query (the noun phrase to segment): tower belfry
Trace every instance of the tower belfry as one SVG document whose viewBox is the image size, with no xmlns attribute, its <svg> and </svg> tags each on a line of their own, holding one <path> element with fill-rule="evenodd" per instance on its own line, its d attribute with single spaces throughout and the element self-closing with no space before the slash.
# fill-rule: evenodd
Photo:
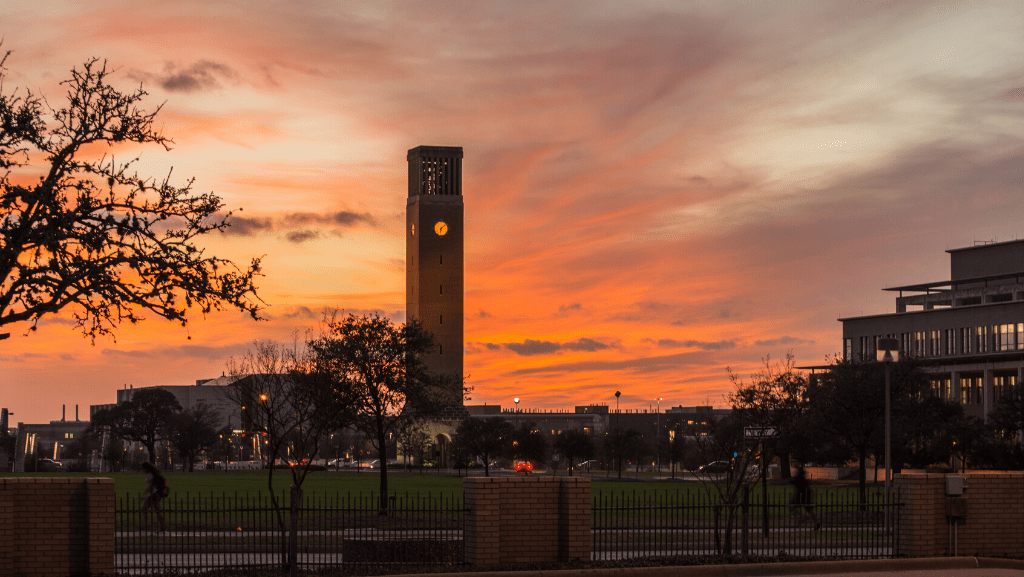
<svg viewBox="0 0 1024 577">
<path fill-rule="evenodd" d="M 432 372 L 457 375 L 460 381 L 463 377 L 464 259 L 464 207 L 462 193 L 462 167 L 463 151 L 461 147 L 419 146 L 408 151 L 409 187 L 407 206 L 407 285 L 406 318 L 419 320 L 425 329 L 434 335 L 435 349 L 424 361 Z"/>
</svg>

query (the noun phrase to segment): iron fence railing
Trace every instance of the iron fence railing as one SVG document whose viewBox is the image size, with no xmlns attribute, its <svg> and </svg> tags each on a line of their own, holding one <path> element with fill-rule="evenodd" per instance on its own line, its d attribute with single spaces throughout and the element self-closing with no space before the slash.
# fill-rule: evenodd
<svg viewBox="0 0 1024 577">
<path fill-rule="evenodd" d="M 115 506 L 115 565 L 119 573 L 140 574 L 152 571 L 245 568 L 311 568 L 350 565 L 391 567 L 398 573 L 417 566 L 458 565 L 465 563 L 462 542 L 465 511 L 460 497 L 409 494 L 390 496 L 386 513 L 382 515 L 376 494 L 307 494 L 293 501 L 287 494 L 280 496 L 278 508 L 266 494 L 197 495 L 175 495 L 161 502 L 166 528 L 161 532 L 155 512 L 142 510 L 140 499 L 120 498 Z"/>
<path fill-rule="evenodd" d="M 790 503 L 790 495 L 768 493 L 767 500 L 760 494 L 741 493 L 736 503 L 726 503 L 714 496 L 688 491 L 594 495 L 592 513 L 593 560 L 609 560 L 649 556 L 725 554 L 820 556 L 850 558 L 887 558 L 900 556 L 898 516 L 899 499 L 897 494 L 893 504 L 885 505 L 882 495 L 869 495 L 865 503 L 860 502 L 858 490 L 824 490 L 810 508 Z"/>
</svg>

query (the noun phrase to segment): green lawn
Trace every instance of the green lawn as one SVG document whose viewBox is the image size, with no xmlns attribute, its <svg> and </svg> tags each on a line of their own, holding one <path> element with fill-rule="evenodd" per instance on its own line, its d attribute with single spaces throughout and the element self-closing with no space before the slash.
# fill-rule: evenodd
<svg viewBox="0 0 1024 577">
<path fill-rule="evenodd" d="M 267 494 L 267 471 L 202 471 L 193 473 L 165 473 L 173 496 L 178 497 L 204 495 Z M 596 497 L 614 497 L 619 503 L 623 499 L 636 503 L 650 500 L 654 505 L 668 500 L 698 498 L 714 487 L 691 480 L 660 480 L 656 481 L 630 480 L 620 481 L 597 476 L 592 479 L 592 494 Z M 379 492 L 379 473 L 375 471 L 310 472 L 302 488 L 308 494 L 366 494 Z M 389 489 L 393 494 L 461 496 L 462 478 L 454 475 L 440 475 L 434 472 L 389 472 Z M 85 473 L 50 474 L 44 473 L 25 473 L 17 476 L 73 476 L 78 477 L 101 476 L 115 479 L 115 491 L 119 498 L 139 496 L 144 488 L 144 473 L 109 473 L 101 475 Z M 838 493 L 856 490 L 856 484 L 815 484 L 815 495 L 817 503 L 824 503 Z M 287 493 L 292 480 L 288 471 L 279 470 L 274 472 L 274 488 L 277 493 Z M 792 490 L 789 484 L 769 484 L 768 489 L 773 501 L 785 500 Z M 881 487 L 868 486 L 869 495 L 880 493 Z M 755 495 L 760 495 L 761 487 L 759 483 L 752 490 Z M 15 476 L 9 473 L 0 473 L 0 476 Z"/>
</svg>

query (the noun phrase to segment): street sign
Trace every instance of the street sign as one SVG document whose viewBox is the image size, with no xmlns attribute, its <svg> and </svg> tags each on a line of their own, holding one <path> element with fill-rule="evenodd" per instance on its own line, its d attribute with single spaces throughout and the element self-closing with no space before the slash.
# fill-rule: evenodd
<svg viewBox="0 0 1024 577">
<path fill-rule="evenodd" d="M 774 438 L 778 436 L 778 431 L 776 427 L 744 427 L 744 437 L 748 439 Z"/>
</svg>

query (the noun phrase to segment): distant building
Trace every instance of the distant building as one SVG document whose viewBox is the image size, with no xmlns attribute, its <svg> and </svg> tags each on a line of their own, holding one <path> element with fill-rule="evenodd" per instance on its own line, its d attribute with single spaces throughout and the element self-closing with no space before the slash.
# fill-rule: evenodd
<svg viewBox="0 0 1024 577">
<path fill-rule="evenodd" d="M 997 401 L 1021 382 L 1024 365 L 1024 240 L 985 244 L 950 250 L 950 279 L 883 289 L 898 293 L 895 313 L 838 319 L 843 323 L 843 350 L 845 359 L 875 359 L 878 338 L 895 338 L 899 340 L 901 354 L 912 356 L 921 362 L 929 376 L 934 394 L 962 404 L 966 414 L 983 417 L 992 411 Z"/>
<path fill-rule="evenodd" d="M 66 420 L 66 415 L 62 415 L 62 419 L 51 421 L 47 424 L 34 424 L 18 423 L 14 459 L 14 472 L 34 472 L 38 464 L 37 459 L 50 459 L 58 461 L 64 458 L 64 451 L 67 446 L 79 439 L 89 425 L 89 421 L 79 420 L 78 407 L 75 406 L 75 421 Z"/>
<path fill-rule="evenodd" d="M 220 424 L 218 428 L 229 427 L 235 429 L 242 427 L 241 411 L 239 405 L 227 394 L 227 387 L 234 379 L 228 376 L 223 376 L 213 379 L 201 379 L 196 381 L 195 385 L 165 385 L 150 387 L 125 387 L 116 391 L 116 404 L 94 405 L 90 406 L 90 418 L 99 410 L 106 409 L 130 400 L 136 391 L 151 388 L 159 389 L 172 393 L 180 404 L 183 410 L 193 410 L 200 405 L 205 405 L 216 411 L 220 416 Z"/>
</svg>

